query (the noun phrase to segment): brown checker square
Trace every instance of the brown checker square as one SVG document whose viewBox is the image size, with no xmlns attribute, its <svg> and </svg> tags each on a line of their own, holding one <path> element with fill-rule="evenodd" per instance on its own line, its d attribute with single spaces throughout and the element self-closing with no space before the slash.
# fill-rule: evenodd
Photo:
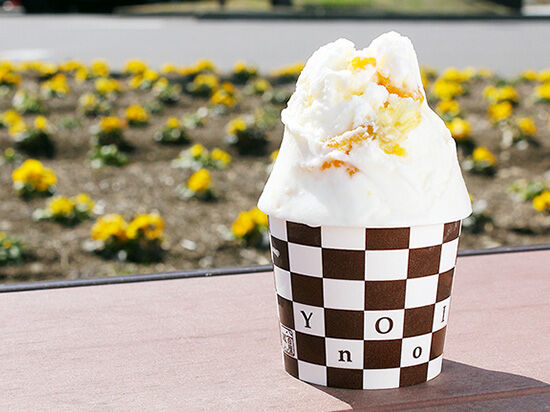
<svg viewBox="0 0 550 412">
<path fill-rule="evenodd" d="M 437 292 L 436 302 L 439 302 L 447 298 L 451 295 L 452 284 L 453 282 L 454 268 L 446 272 L 440 274 L 438 279 L 438 283 Z"/>
<path fill-rule="evenodd" d="M 421 248 L 414 248 L 409 250 L 408 272 L 407 277 L 410 278 L 415 278 L 437 274 L 439 272 L 439 268 L 441 255 L 441 245 L 439 245 Z"/>
<path fill-rule="evenodd" d="M 366 229 L 366 249 L 370 250 L 406 249 L 409 247 L 409 242 L 410 228 L 380 228 L 376 229 Z"/>
<path fill-rule="evenodd" d="M 423 363 L 423 364 L 401 368 L 400 373 L 400 387 L 408 386 L 420 383 L 425 382 L 427 378 L 428 363 Z"/>
<path fill-rule="evenodd" d="M 405 309 L 403 337 L 406 338 L 430 333 L 432 330 L 435 305 L 430 305 L 421 307 L 409 309 Z"/>
<path fill-rule="evenodd" d="M 279 317 L 280 323 L 289 328 L 294 330 L 294 320 L 293 307 L 292 302 L 278 295 L 277 296 L 278 305 L 279 313 Z"/>
<path fill-rule="evenodd" d="M 271 236 L 272 248 L 272 257 L 274 265 L 280 268 L 289 271 L 288 243 Z M 278 256 L 274 250 L 275 248 L 278 252 Z"/>
<path fill-rule="evenodd" d="M 364 344 L 364 369 L 375 369 L 399 367 L 401 359 L 401 351 L 402 339 L 396 339 L 394 340 L 387 340 L 365 341 Z"/>
<path fill-rule="evenodd" d="M 297 358 L 303 361 L 320 365 L 326 365 L 325 346 L 325 339 L 322 337 L 301 333 L 296 331 Z"/>
<path fill-rule="evenodd" d="M 323 307 L 323 282 L 322 278 L 318 278 L 316 277 L 291 273 L 291 279 L 292 295 L 293 301 L 300 303 L 319 307 Z"/>
<path fill-rule="evenodd" d="M 366 281 L 365 286 L 365 310 L 401 309 L 403 309 L 405 304 L 405 300 L 406 280 L 383 281 Z"/>
<path fill-rule="evenodd" d="M 332 338 L 353 339 L 363 340 L 364 332 L 363 334 L 364 324 L 364 312 L 362 311 L 341 310 L 333 309 L 324 309 L 325 327 L 325 335 Z"/>
<path fill-rule="evenodd" d="M 446 326 L 441 329 L 433 333 L 432 336 L 430 355 L 430 360 L 432 360 L 443 354 L 443 350 L 444 346 L 446 331 Z"/>
<path fill-rule="evenodd" d="M 327 367 L 327 385 L 332 387 L 336 387 L 354 389 L 363 389 L 363 371 L 360 369 L 348 369 Z"/>
<path fill-rule="evenodd" d="M 287 373 L 296 378 L 298 378 L 298 361 L 295 359 L 283 353 L 284 363 L 284 367 Z"/>
<path fill-rule="evenodd" d="M 460 226 L 461 221 L 455 221 L 457 222 L 447 223 L 444 226 L 443 242 L 445 243 L 451 241 L 455 239 L 459 236 Z"/>
<path fill-rule="evenodd" d="M 336 279 L 357 280 L 364 280 L 365 276 L 365 251 L 359 250 L 322 249 L 323 277 Z"/>
<path fill-rule="evenodd" d="M 314 246 L 321 247 L 321 226 L 313 227 L 303 224 L 291 222 L 287 222 L 287 237 L 289 242 L 310 246 Z"/>
</svg>

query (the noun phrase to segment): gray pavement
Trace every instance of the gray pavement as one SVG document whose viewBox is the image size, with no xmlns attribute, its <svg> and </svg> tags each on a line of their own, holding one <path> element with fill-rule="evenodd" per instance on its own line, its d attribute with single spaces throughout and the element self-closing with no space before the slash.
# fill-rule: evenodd
<svg viewBox="0 0 550 412">
<path fill-rule="evenodd" d="M 377 35 L 387 30 L 396 30 L 410 37 L 414 43 L 421 62 L 439 68 L 454 65 L 460 67 L 468 65 L 488 67 L 504 75 L 515 74 L 528 67 L 538 69 L 550 67 L 550 23 L 546 21 L 371 21 L 231 20 L 200 20 L 184 17 L 165 18 L 67 15 L 55 16 L 0 15 L 0 58 L 21 59 L 44 59 L 54 61 L 77 58 L 87 61 L 97 57 L 103 57 L 109 60 L 115 68 L 120 68 L 126 59 L 134 57 L 143 58 L 155 67 L 167 61 L 185 65 L 201 57 L 213 58 L 222 68 L 228 68 L 238 59 L 243 58 L 265 70 L 287 63 L 305 59 L 320 45 L 340 37 L 347 37 L 363 48 Z"/>
</svg>

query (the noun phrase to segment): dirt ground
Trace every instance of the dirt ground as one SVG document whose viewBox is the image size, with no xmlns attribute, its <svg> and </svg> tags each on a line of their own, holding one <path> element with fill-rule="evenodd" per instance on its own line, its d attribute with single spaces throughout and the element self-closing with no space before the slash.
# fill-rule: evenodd
<svg viewBox="0 0 550 412">
<path fill-rule="evenodd" d="M 0 281 L 9 282 L 45 279 L 67 279 L 259 264 L 269 263 L 269 251 L 243 247 L 225 236 L 239 211 L 254 207 L 268 175 L 269 153 L 279 146 L 282 135 L 282 126 L 279 122 L 268 134 L 270 148 L 264 157 L 242 157 L 230 148 L 224 140 L 224 127 L 229 120 L 241 113 L 249 113 L 262 104 L 261 98 L 244 96 L 235 110 L 227 114 L 209 117 L 205 127 L 189 131 L 191 139 L 209 148 L 220 147 L 234 155 L 229 169 L 212 171 L 214 185 L 219 198 L 216 202 L 185 201 L 178 197 L 176 187 L 185 181 L 189 174 L 169 165 L 183 148 L 154 143 L 153 134 L 171 116 L 180 116 L 206 104 L 206 100 L 184 95 L 174 107 L 166 106 L 160 114 L 153 115 L 150 124 L 143 128 L 127 128 L 125 138 L 137 147 L 129 156 L 129 164 L 122 168 L 108 167 L 92 169 L 87 159 L 90 143 L 89 127 L 98 120 L 82 117 L 75 112 L 78 97 L 93 86 L 89 83 L 82 85 L 70 81 L 71 93 L 67 98 L 47 100 L 49 120 L 53 123 L 67 117 L 80 119 L 81 127 L 73 130 L 58 127 L 54 137 L 58 150 L 55 159 L 43 159 L 43 163 L 54 170 L 58 178 L 57 193 L 69 196 L 86 191 L 108 213 L 120 213 L 129 218 L 138 213 L 159 212 L 166 221 L 165 246 L 168 251 L 162 263 L 147 265 L 105 260 L 83 250 L 83 244 L 89 237 L 92 220 L 67 228 L 53 222 L 34 222 L 31 217 L 34 210 L 45 206 L 46 199 L 22 200 L 12 191 L 11 174 L 18 163 L 0 165 L 0 230 L 22 238 L 33 257 L 24 265 L 0 267 Z M 522 98 L 514 114 L 533 117 L 539 130 L 540 148 L 531 146 L 524 150 L 501 147 L 501 131 L 489 123 L 486 115 L 487 105 L 480 94 L 487 81 L 479 80 L 469 86 L 469 95 L 458 98 L 467 119 L 472 123 L 473 137 L 477 144 L 489 147 L 500 158 L 498 171 L 495 177 L 476 176 L 464 173 L 468 189 L 476 200 L 485 200 L 495 225 L 477 236 L 465 232 L 461 240 L 461 249 L 550 243 L 550 216 L 536 212 L 529 202 L 519 203 L 513 200 L 506 189 L 514 180 L 540 178 L 550 169 L 550 104 L 533 104 L 533 85 L 517 85 Z M 114 113 L 123 116 L 125 106 L 154 99 L 152 93 L 126 90 L 116 102 Z M 12 141 L 5 129 L 0 129 L 0 149 L 11 147 Z M 0 99 L 0 112 L 11 107 L 11 94 Z M 24 118 L 32 123 L 33 114 Z"/>
</svg>

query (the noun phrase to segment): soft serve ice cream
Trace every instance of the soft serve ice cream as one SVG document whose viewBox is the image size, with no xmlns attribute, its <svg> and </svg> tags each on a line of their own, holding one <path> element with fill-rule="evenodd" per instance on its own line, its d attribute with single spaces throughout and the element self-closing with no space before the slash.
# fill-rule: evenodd
<svg viewBox="0 0 550 412">
<path fill-rule="evenodd" d="M 380 36 L 365 49 L 357 50 L 351 41 L 340 39 L 322 47 L 311 56 L 298 80 L 295 91 L 282 115 L 285 131 L 278 157 L 259 201 L 259 208 L 267 214 L 281 219 L 315 225 L 388 227 L 422 225 L 460 220 L 471 214 L 471 205 L 457 159 L 455 143 L 444 123 L 430 108 L 426 101 L 415 51 L 409 39 L 391 31 Z"/>
</svg>

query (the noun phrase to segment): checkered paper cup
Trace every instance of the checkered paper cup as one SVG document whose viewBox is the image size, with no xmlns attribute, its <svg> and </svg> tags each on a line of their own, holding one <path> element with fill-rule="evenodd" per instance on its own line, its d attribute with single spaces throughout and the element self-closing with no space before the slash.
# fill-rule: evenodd
<svg viewBox="0 0 550 412">
<path fill-rule="evenodd" d="M 289 374 L 304 381 L 325 386 L 361 389 L 377 389 L 396 388 L 425 382 L 434 378 L 440 373 L 453 278 L 462 221 L 431 225 L 393 228 L 364 228 L 325 226 L 314 227 L 270 217 L 269 221 L 271 245 L 284 365 Z"/>
</svg>

